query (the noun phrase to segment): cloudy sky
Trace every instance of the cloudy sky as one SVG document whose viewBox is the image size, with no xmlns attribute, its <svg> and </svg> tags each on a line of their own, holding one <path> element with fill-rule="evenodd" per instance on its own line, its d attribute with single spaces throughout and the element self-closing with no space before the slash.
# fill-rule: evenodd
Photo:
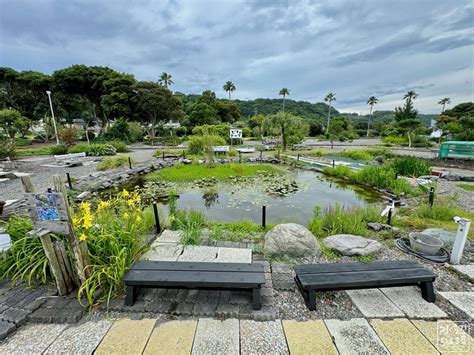
<svg viewBox="0 0 474 355">
<path fill-rule="evenodd" d="M 173 90 L 196 94 L 207 89 L 215 90 L 220 97 L 225 97 L 222 87 L 225 81 L 232 80 L 237 88 L 234 98 L 249 99 L 260 97 L 276 98 L 281 87 L 291 89 L 290 98 L 314 102 L 321 101 L 329 90 L 337 94 L 336 108 L 345 111 L 367 113 L 366 98 L 374 94 L 381 99 L 377 109 L 393 109 L 407 90 L 414 89 L 420 96 L 415 105 L 421 112 L 436 113 L 441 109 L 436 101 L 446 96 L 451 98 L 453 104 L 474 100 L 474 5 L 472 0 L 337 0 L 323 1 L 271 0 L 249 1 L 226 0 L 0 0 L 0 65 L 22 70 L 35 70 L 47 73 L 74 64 L 99 65 L 134 74 L 137 79 L 155 81 L 162 71 L 171 73 L 175 82 Z"/>
</svg>

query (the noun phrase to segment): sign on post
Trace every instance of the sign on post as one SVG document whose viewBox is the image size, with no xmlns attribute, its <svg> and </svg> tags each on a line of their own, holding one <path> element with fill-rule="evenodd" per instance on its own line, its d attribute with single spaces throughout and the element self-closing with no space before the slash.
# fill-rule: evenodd
<svg viewBox="0 0 474 355">
<path fill-rule="evenodd" d="M 233 139 L 241 139 L 242 137 L 242 129 L 230 129 L 230 138 Z"/>
<path fill-rule="evenodd" d="M 29 193 L 25 194 L 28 204 L 29 213 L 35 227 L 38 228 L 43 228 L 58 234 L 65 235 L 69 234 L 69 227 L 68 222 L 69 218 L 67 209 L 64 202 L 64 197 L 62 193 L 52 192 L 48 192 L 46 193 Z"/>
</svg>

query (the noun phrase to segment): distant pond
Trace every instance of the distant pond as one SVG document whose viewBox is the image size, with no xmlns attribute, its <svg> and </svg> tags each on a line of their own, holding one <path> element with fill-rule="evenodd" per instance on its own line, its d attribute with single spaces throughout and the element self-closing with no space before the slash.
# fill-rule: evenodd
<svg viewBox="0 0 474 355">
<path fill-rule="evenodd" d="M 334 206 L 338 203 L 345 206 L 357 206 L 381 201 L 382 196 L 375 192 L 367 190 L 361 187 L 342 183 L 317 172 L 286 168 L 281 168 L 286 171 L 284 176 L 239 178 L 228 182 L 218 182 L 204 187 L 194 183 L 177 184 L 175 188 L 179 196 L 177 203 L 179 209 L 195 209 L 203 212 L 208 219 L 226 221 L 235 221 L 243 219 L 251 220 L 257 223 L 261 223 L 261 213 L 263 204 L 267 206 L 267 223 L 292 222 L 306 224 L 312 215 L 313 209 L 317 204 L 323 209 L 329 206 Z M 290 187 L 285 186 L 282 194 L 276 194 L 271 190 L 283 181 L 292 182 Z M 136 181 L 134 185 L 143 184 L 143 181 Z"/>
</svg>

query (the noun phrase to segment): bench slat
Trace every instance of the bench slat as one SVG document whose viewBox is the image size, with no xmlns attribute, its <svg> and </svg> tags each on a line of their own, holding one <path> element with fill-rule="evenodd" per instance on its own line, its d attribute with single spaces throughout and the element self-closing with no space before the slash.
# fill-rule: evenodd
<svg viewBox="0 0 474 355">
<path fill-rule="evenodd" d="M 151 261 L 142 260 L 135 262 L 131 268 L 131 270 L 144 270 L 167 271 L 205 271 L 230 272 L 263 273 L 264 269 L 263 264 L 230 263 L 217 263 L 195 262 L 173 262 Z"/>
<path fill-rule="evenodd" d="M 399 285 L 413 283 L 434 281 L 437 275 L 426 269 L 414 269 L 410 270 L 382 270 L 364 271 L 348 273 L 332 273 L 312 274 L 296 275 L 299 281 L 304 288 L 320 290 L 327 289 L 344 289 L 362 287 L 379 287 L 385 285 Z"/>
<path fill-rule="evenodd" d="M 404 260 L 406 261 L 378 261 L 367 263 L 360 262 L 346 263 L 318 264 L 298 265 L 294 266 L 294 270 L 298 275 L 307 274 L 332 273 L 361 271 L 380 270 L 409 269 L 419 268 L 424 269 L 424 267 L 415 261 Z"/>
<path fill-rule="evenodd" d="M 123 279 L 126 285 L 147 286 L 175 286 L 198 287 L 227 287 L 250 288 L 260 285 L 265 284 L 265 280 L 264 273 L 244 273 L 226 272 L 204 271 L 167 271 L 145 270 L 132 270 L 127 272 Z"/>
</svg>

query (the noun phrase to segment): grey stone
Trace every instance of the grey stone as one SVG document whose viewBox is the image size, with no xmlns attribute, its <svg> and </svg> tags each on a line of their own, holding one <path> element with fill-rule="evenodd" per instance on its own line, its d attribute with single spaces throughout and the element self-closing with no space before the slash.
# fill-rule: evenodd
<svg viewBox="0 0 474 355">
<path fill-rule="evenodd" d="M 381 289 L 381 290 L 390 300 L 410 318 L 427 318 L 431 319 L 438 318 L 443 318 L 447 317 L 446 313 L 439 308 L 434 303 L 430 303 L 423 299 L 418 288 L 412 287 L 394 287 Z"/>
<path fill-rule="evenodd" d="M 404 313 L 398 308 L 378 289 L 363 289 L 361 290 L 350 290 L 346 291 L 353 302 L 365 317 L 372 318 L 388 318 L 403 317 Z"/>
<path fill-rule="evenodd" d="M 289 354 L 285 336 L 281 322 L 280 320 L 272 321 L 258 322 L 251 320 L 241 320 L 240 322 L 241 354 Z"/>
<path fill-rule="evenodd" d="M 29 315 L 29 320 L 35 323 L 74 323 L 80 320 L 85 313 L 85 309 L 75 308 L 40 308 L 35 311 Z"/>
<path fill-rule="evenodd" d="M 179 303 L 173 313 L 179 315 L 191 315 L 193 311 L 194 308 L 194 304 L 181 302 L 182 303 Z"/>
<path fill-rule="evenodd" d="M 252 296 L 251 292 L 241 291 L 236 291 L 232 292 L 229 299 L 229 303 L 232 304 L 248 304 L 252 302 Z"/>
<path fill-rule="evenodd" d="M 265 239 L 264 251 L 270 254 L 278 256 L 298 257 L 311 256 L 321 256 L 321 250 L 314 235 L 305 227 L 301 225 L 293 223 L 287 223 L 285 224 L 280 224 L 274 227 L 266 234 Z"/>
<path fill-rule="evenodd" d="M 464 265 L 454 265 L 452 266 L 455 270 L 463 275 L 472 281 L 474 281 L 474 264 L 468 264 Z"/>
<path fill-rule="evenodd" d="M 238 317 L 239 311 L 239 305 L 237 304 L 233 304 L 225 303 L 223 304 L 219 304 L 217 305 L 216 314 L 217 316 L 226 317 Z"/>
<path fill-rule="evenodd" d="M 161 235 L 157 237 L 154 243 L 174 243 L 176 244 L 180 242 L 181 237 L 181 233 L 182 232 L 166 229 L 161 233 Z"/>
<path fill-rule="evenodd" d="M 346 321 L 344 321 L 333 319 L 325 320 L 325 323 L 329 331 L 340 354 L 389 354 L 389 352 L 368 322 L 362 318 L 357 318 Z"/>
<path fill-rule="evenodd" d="M 6 321 L 0 321 L 0 341 L 4 339 L 11 333 L 16 329 L 16 325 L 13 323 Z"/>
<path fill-rule="evenodd" d="M 178 257 L 177 261 L 201 262 L 214 262 L 216 258 L 218 251 L 218 247 L 200 246 L 186 246 L 184 249 L 182 254 Z"/>
<path fill-rule="evenodd" d="M 148 302 L 145 306 L 145 311 L 155 313 L 165 313 L 169 312 L 172 307 L 173 303 L 174 302 L 168 301 L 163 301 L 159 300 L 161 301 L 156 301 Z"/>
<path fill-rule="evenodd" d="M 177 261 L 183 250 L 182 246 L 179 246 L 170 243 L 166 245 L 158 245 L 149 250 L 147 253 L 142 256 L 142 260 L 161 261 Z"/>
<path fill-rule="evenodd" d="M 252 249 L 232 248 L 218 248 L 217 255 L 215 262 L 236 263 L 252 263 Z"/>
<path fill-rule="evenodd" d="M 383 248 L 382 244 L 374 240 L 369 239 L 354 235 L 346 234 L 340 234 L 327 237 L 323 240 L 324 245 L 329 248 L 342 254 L 348 256 L 365 256 L 379 251 Z"/>
<path fill-rule="evenodd" d="M 429 228 L 424 230 L 420 233 L 429 235 L 435 237 L 442 240 L 444 244 L 445 247 L 451 247 L 453 246 L 456 235 L 456 233 L 455 233 L 438 228 Z"/>
<path fill-rule="evenodd" d="M 440 295 L 451 303 L 457 308 L 469 316 L 471 321 L 474 320 L 474 292 L 439 292 Z"/>
<path fill-rule="evenodd" d="M 198 303 L 194 305 L 194 307 L 192 313 L 197 316 L 214 316 L 216 309 L 216 304 L 212 303 Z"/>
<path fill-rule="evenodd" d="M 239 321 L 236 319 L 217 320 L 204 318 L 205 319 L 199 319 L 193 344 L 192 354 L 239 354 Z"/>
<path fill-rule="evenodd" d="M 28 316 L 31 312 L 26 310 L 20 309 L 13 307 L 11 307 L 3 312 L 0 316 L 0 320 L 13 323 L 18 326 L 23 325 L 26 321 Z"/>
<path fill-rule="evenodd" d="M 392 226 L 391 226 L 387 224 L 381 223 L 376 223 L 371 222 L 367 223 L 368 228 L 369 228 L 375 231 L 386 230 L 392 229 Z"/>
</svg>

